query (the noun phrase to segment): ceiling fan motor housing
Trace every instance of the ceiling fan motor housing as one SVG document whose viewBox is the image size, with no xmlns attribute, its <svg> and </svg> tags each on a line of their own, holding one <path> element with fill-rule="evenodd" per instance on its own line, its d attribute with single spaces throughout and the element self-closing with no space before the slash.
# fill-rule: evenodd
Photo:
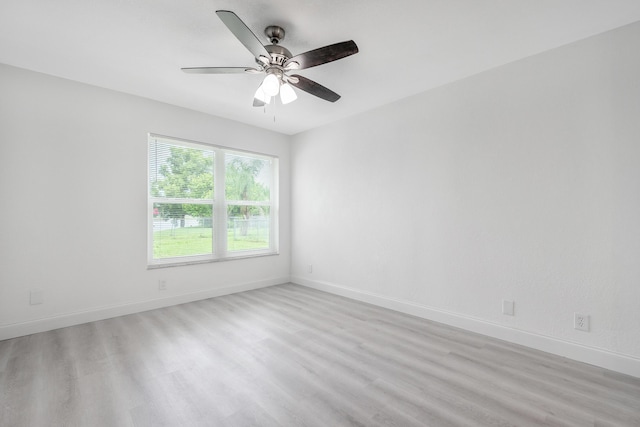
<svg viewBox="0 0 640 427">
<path fill-rule="evenodd" d="M 270 61 L 270 65 L 276 65 L 282 67 L 287 60 L 292 57 L 291 52 L 287 49 L 281 46 L 273 44 L 264 46 L 271 56 Z"/>
</svg>

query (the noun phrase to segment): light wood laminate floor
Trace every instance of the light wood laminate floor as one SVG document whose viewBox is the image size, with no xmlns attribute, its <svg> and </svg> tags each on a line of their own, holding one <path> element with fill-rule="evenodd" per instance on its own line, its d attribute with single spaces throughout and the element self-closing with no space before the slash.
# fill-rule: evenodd
<svg viewBox="0 0 640 427">
<path fill-rule="evenodd" d="M 410 316 L 295 285 L 287 284 L 46 332 L 0 342 L 0 426 L 335 426 L 640 426 L 640 379 L 634 378 Z"/>
</svg>

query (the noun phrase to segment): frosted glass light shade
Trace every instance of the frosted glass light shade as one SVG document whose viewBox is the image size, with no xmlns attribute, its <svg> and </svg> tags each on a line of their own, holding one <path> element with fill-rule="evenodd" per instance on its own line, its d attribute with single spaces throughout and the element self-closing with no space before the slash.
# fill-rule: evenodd
<svg viewBox="0 0 640 427">
<path fill-rule="evenodd" d="M 266 104 L 270 104 L 271 96 L 268 95 L 264 92 L 262 84 L 257 90 L 254 96 L 254 98 Z"/>
<path fill-rule="evenodd" d="M 281 86 L 280 91 L 280 95 L 282 103 L 283 104 L 287 104 L 296 100 L 297 96 L 291 85 L 287 83 L 286 83 Z"/>
<path fill-rule="evenodd" d="M 280 87 L 280 82 L 277 76 L 273 74 L 268 74 L 265 78 L 261 86 L 267 96 L 275 96 L 278 94 Z"/>
</svg>

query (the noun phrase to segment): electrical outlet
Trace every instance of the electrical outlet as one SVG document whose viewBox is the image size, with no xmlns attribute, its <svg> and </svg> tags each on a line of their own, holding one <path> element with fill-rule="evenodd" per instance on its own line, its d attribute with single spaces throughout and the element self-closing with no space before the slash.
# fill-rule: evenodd
<svg viewBox="0 0 640 427">
<path fill-rule="evenodd" d="M 502 313 L 506 315 L 514 316 L 514 301 L 503 300 L 502 303 Z"/>
<path fill-rule="evenodd" d="M 588 315 L 578 314 L 580 313 L 574 313 L 574 329 L 589 332 L 590 326 L 590 320 Z"/>
<path fill-rule="evenodd" d="M 313 271 L 313 267 L 310 263 L 307 267 L 307 271 L 308 273 L 312 273 Z"/>
<path fill-rule="evenodd" d="M 158 289 L 162 291 L 167 290 L 167 281 L 163 279 L 162 279 L 158 281 Z"/>
</svg>

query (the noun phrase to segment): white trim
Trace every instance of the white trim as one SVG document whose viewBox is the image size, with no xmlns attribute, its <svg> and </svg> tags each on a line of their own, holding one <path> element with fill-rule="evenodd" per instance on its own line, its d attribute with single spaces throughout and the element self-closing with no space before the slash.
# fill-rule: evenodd
<svg viewBox="0 0 640 427">
<path fill-rule="evenodd" d="M 271 202 L 269 201 L 246 201 L 230 200 L 226 200 L 225 202 L 228 207 L 228 205 L 243 206 L 267 206 L 267 207 L 271 206 Z"/>
<path fill-rule="evenodd" d="M 225 194 L 226 182 L 226 173 L 218 173 L 218 171 L 225 171 L 225 158 L 224 151 L 215 151 L 214 158 L 214 202 L 212 206 L 212 219 L 213 231 L 212 252 L 213 258 L 224 259 L 226 256 L 226 251 L 228 235 L 227 224 L 228 219 L 227 214 L 227 207 Z"/>
<path fill-rule="evenodd" d="M 292 276 L 291 281 L 296 284 L 357 300 L 463 329 L 510 342 L 614 371 L 640 378 L 640 359 L 631 356 L 556 338 L 509 327 L 484 320 L 423 305 L 408 301 L 359 290 L 323 281 L 311 280 L 297 276 Z"/>
<path fill-rule="evenodd" d="M 192 204 L 211 205 L 215 202 L 213 198 L 207 199 L 202 199 L 180 198 L 169 198 L 157 197 L 149 196 L 149 198 L 152 203 L 179 204 Z"/>
<path fill-rule="evenodd" d="M 147 264 L 147 270 L 176 267 L 203 264 L 209 263 L 222 262 L 245 259 L 273 256 L 280 256 L 279 252 L 263 252 L 257 253 L 254 251 L 247 254 L 240 253 L 236 255 L 223 258 L 210 258 L 199 260 L 193 260 L 181 262 L 174 262 L 163 264 Z"/>
<path fill-rule="evenodd" d="M 154 299 L 102 307 L 70 313 L 63 314 L 36 320 L 5 325 L 0 325 L 0 340 L 8 339 L 56 329 L 121 316 L 181 304 L 221 296 L 290 282 L 289 277 L 286 276 L 257 281 L 233 284 L 218 288 Z"/>
<path fill-rule="evenodd" d="M 270 197 L 271 207 L 269 211 L 270 218 L 271 217 L 275 216 L 276 220 L 271 222 L 270 229 L 269 244 L 271 249 L 279 253 L 279 235 L 280 213 L 279 209 L 280 205 L 280 197 L 279 199 L 280 191 L 280 164 L 278 158 L 273 158 L 271 182 L 271 188 L 273 188 L 277 191 L 270 191 Z"/>
</svg>

